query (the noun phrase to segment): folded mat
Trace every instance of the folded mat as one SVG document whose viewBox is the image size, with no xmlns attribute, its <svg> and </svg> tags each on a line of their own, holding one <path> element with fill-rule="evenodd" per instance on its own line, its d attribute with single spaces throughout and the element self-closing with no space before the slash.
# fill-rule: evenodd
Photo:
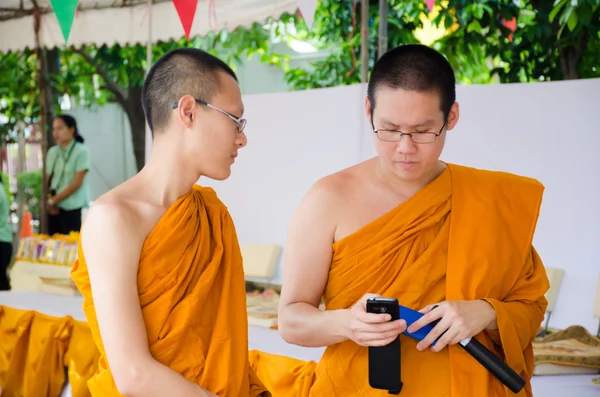
<svg viewBox="0 0 600 397">
<path fill-rule="evenodd" d="M 279 294 L 275 291 L 271 289 L 268 289 L 263 292 L 255 291 L 247 293 L 246 297 L 248 320 L 249 325 L 259 326 L 267 328 L 276 328 L 277 324 L 279 299 Z"/>
<path fill-rule="evenodd" d="M 554 332 L 544 337 L 536 339 L 533 343 L 534 353 L 535 375 L 580 374 L 594 374 L 600 372 L 600 339 L 592 335 L 584 328 L 580 326 L 572 326 L 566 329 Z M 600 378 L 592 380 L 592 383 L 600 385 Z"/>
</svg>

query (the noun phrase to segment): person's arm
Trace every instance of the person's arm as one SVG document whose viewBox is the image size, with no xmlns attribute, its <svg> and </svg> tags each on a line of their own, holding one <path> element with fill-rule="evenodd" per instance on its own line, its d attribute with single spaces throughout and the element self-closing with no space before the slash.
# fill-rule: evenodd
<svg viewBox="0 0 600 397">
<path fill-rule="evenodd" d="M 77 155 L 75 162 L 75 173 L 73 178 L 69 184 L 52 198 L 52 203 L 57 204 L 66 199 L 76 192 L 83 184 L 85 177 L 91 166 L 91 157 L 87 148 L 83 147 Z"/>
<path fill-rule="evenodd" d="M 290 226 L 285 250 L 283 276 L 278 319 L 278 329 L 283 339 L 290 343 L 308 347 L 325 346 L 341 342 L 347 339 L 343 332 L 344 324 L 347 320 L 346 310 L 319 310 L 319 304 L 327 281 L 332 255 L 332 246 L 335 227 L 331 213 L 326 210 L 326 204 L 330 199 L 321 180 L 308 193 L 295 213 Z"/>
<path fill-rule="evenodd" d="M 53 170 L 54 164 L 55 159 L 54 150 L 53 148 L 50 148 L 47 153 L 46 158 L 46 168 L 44 174 L 44 181 L 48 189 L 49 191 L 50 189 L 50 176 Z"/>
<path fill-rule="evenodd" d="M 140 231 L 142 220 L 115 204 L 100 204 L 90 209 L 83 227 L 81 237 L 82 246 L 88 269 L 95 309 L 102 341 L 116 386 L 121 394 L 130 397 L 160 397 L 172 395 L 184 397 L 214 397 L 214 395 L 187 380 L 183 376 L 160 363 L 153 358 L 150 352 L 137 289 L 137 274 L 140 255 L 145 237 Z"/>
<path fill-rule="evenodd" d="M 74 177 L 70 183 L 63 189 L 51 198 L 53 205 L 57 204 L 66 199 L 76 192 L 82 185 L 85 177 L 88 171 L 89 170 L 83 170 L 75 173 Z"/>
<path fill-rule="evenodd" d="M 294 215 L 290 228 L 285 251 L 282 290 L 279 308 L 278 329 L 283 339 L 288 343 L 308 347 L 320 347 L 335 344 L 350 339 L 361 345 L 382 345 L 391 342 L 402 330 L 403 322 L 388 323 L 389 315 L 366 313 L 366 295 L 353 308 L 321 311 L 319 305 L 328 277 L 332 256 L 332 247 L 336 225 L 335 199 L 328 180 L 322 180 L 316 184 L 306 196 Z"/>
</svg>

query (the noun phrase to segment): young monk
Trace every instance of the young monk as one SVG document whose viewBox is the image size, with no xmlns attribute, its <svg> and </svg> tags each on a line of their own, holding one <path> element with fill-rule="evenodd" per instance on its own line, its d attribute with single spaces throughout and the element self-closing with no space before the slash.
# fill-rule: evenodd
<svg viewBox="0 0 600 397">
<path fill-rule="evenodd" d="M 544 189 L 538 181 L 505 173 L 480 170 L 444 163 L 439 160 L 448 133 L 459 121 L 459 106 L 455 99 L 455 79 L 451 66 L 441 54 L 423 45 L 404 45 L 390 51 L 378 60 L 371 74 L 365 106 L 366 115 L 372 125 L 377 153 L 376 157 L 326 177 L 316 183 L 308 193 L 293 218 L 286 248 L 283 283 L 279 314 L 279 331 L 288 343 L 311 347 L 328 346 L 311 379 L 310 396 L 386 396 L 388 392 L 370 388 L 368 378 L 368 346 L 387 345 L 408 328 L 404 320 L 389 321 L 388 314 L 366 314 L 366 299 L 371 296 L 395 297 L 401 305 L 426 313 L 423 318 L 408 329 L 410 333 L 435 320 L 441 320 L 421 343 L 401 334 L 401 378 L 404 384 L 401 395 L 405 397 L 505 397 L 507 388 L 456 343 L 473 336 L 529 381 L 533 368 L 532 342 L 543 319 L 547 303 L 544 297 L 549 285 L 542 262 L 531 244 Z M 274 396 L 293 395 L 294 381 L 303 382 L 286 373 L 288 383 L 280 382 L 276 389 L 265 383 Z M 267 374 L 271 356 L 258 354 L 259 370 Z M 533 395 L 529 382 L 519 396 Z M 324 312 L 318 308 L 322 296 L 326 307 Z M 293 372 L 298 372 L 298 361 L 292 361 Z M 432 348 L 432 342 L 443 333 L 439 340 Z"/>
<path fill-rule="evenodd" d="M 195 185 L 201 175 L 221 181 L 229 177 L 234 159 L 247 142 L 244 132 L 243 105 L 235 74 L 226 64 L 205 52 L 195 49 L 177 49 L 163 56 L 150 70 L 143 87 L 143 105 L 147 121 L 153 133 L 152 153 L 147 164 L 137 175 L 99 198 L 90 209 L 82 229 L 79 258 L 72 271 L 73 279 L 85 299 L 84 310 L 97 346 L 101 354 L 98 371 L 88 383 L 92 396 L 162 397 L 166 396 L 189 397 L 256 397 L 266 390 L 249 367 L 245 289 L 241 256 L 233 223 L 228 211 L 213 190 Z"/>
</svg>

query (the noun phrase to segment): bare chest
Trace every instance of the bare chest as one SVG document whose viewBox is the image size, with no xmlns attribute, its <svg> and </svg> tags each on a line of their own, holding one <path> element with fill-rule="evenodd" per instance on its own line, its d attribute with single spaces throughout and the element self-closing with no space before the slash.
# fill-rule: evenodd
<svg viewBox="0 0 600 397">
<path fill-rule="evenodd" d="M 401 197 L 380 191 L 376 192 L 361 192 L 349 197 L 339 208 L 334 236 L 334 241 L 338 241 L 358 231 L 388 213 L 408 199 L 407 197 Z"/>
</svg>

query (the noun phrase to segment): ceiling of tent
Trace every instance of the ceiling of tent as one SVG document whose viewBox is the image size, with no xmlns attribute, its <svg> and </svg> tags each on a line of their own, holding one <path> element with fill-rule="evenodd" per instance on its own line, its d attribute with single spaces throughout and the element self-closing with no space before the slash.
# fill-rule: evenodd
<svg viewBox="0 0 600 397">
<path fill-rule="evenodd" d="M 14 18 L 26 15 L 31 15 L 36 6 L 36 4 L 43 13 L 52 12 L 51 4 L 50 0 L 0 0 L 0 21 Z M 78 7 L 81 10 L 128 7 L 143 4 L 147 4 L 149 0 L 79 0 Z M 157 3 L 169 2 L 172 0 L 155 0 L 152 2 Z"/>
<path fill-rule="evenodd" d="M 150 40 L 154 42 L 182 38 L 185 34 L 172 0 L 153 0 L 153 4 L 150 8 L 147 0 L 79 0 L 78 11 L 73 23 L 67 45 L 77 47 L 88 44 L 104 45 L 146 43 Z M 55 15 L 52 11 L 49 0 L 0 0 L 0 52 L 14 51 L 36 47 L 33 12 L 36 4 L 41 11 L 40 42 L 43 47 L 51 48 L 65 46 L 65 42 Z M 232 30 L 240 26 L 250 27 L 254 22 L 264 22 L 270 17 L 278 18 L 284 12 L 293 13 L 298 9 L 298 0 L 199 0 L 191 30 L 191 35 L 204 35 L 211 31 Z"/>
</svg>

